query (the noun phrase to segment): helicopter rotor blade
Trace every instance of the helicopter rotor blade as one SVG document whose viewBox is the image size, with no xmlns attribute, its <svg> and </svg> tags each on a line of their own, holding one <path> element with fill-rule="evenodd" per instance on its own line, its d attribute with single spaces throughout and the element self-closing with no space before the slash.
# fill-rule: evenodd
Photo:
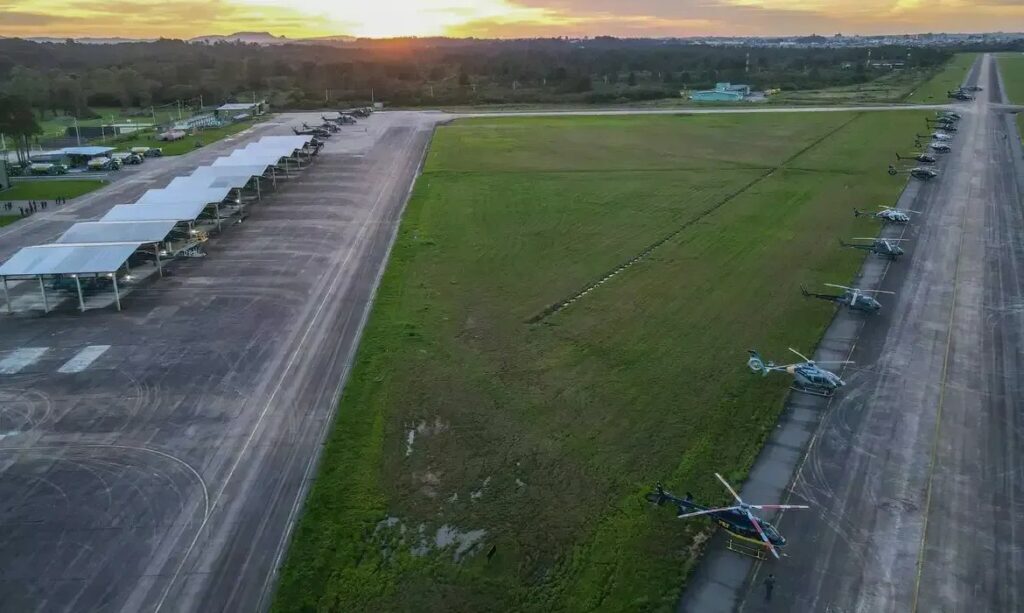
<svg viewBox="0 0 1024 613">
<path fill-rule="evenodd" d="M 728 507 L 709 509 L 702 510 L 700 511 L 682 514 L 677 515 L 677 519 L 681 519 L 704 515 L 715 513 L 741 509 L 743 507 L 737 506 L 731 506 L 733 507 Z"/>
<path fill-rule="evenodd" d="M 747 515 L 753 525 L 757 531 L 760 537 L 766 546 L 776 559 L 780 559 L 780 556 L 764 532 L 755 516 L 747 509 Z"/>
<path fill-rule="evenodd" d="M 813 362 L 817 365 L 826 365 L 847 364 L 854 364 L 854 361 L 822 361 L 820 362 Z"/>
<path fill-rule="evenodd" d="M 830 287 L 848 290 L 852 291 L 856 290 L 856 288 L 835 284 L 830 283 L 826 283 L 823 285 Z"/>
<path fill-rule="evenodd" d="M 792 348 L 789 348 L 789 350 L 798 356 L 806 362 L 810 362 L 813 360 L 811 360 L 796 350 Z"/>
<path fill-rule="evenodd" d="M 795 505 L 785 504 L 783 505 L 748 505 L 749 507 L 763 510 L 780 509 L 809 509 L 810 507 L 806 505 Z"/>
<path fill-rule="evenodd" d="M 727 481 L 719 474 L 715 472 L 715 475 L 722 483 L 727 489 L 730 493 L 741 505 L 744 504 L 741 498 Z"/>
</svg>

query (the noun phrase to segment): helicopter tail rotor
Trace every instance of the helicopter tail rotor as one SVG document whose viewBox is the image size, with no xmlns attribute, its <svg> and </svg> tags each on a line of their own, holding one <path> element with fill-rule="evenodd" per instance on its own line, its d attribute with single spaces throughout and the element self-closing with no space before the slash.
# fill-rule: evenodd
<svg viewBox="0 0 1024 613">
<path fill-rule="evenodd" d="M 762 374 L 763 376 L 767 376 L 770 371 L 771 363 L 766 364 L 762 358 L 756 350 L 752 349 L 748 351 L 749 356 L 747 364 L 748 366 L 753 372 Z"/>
</svg>

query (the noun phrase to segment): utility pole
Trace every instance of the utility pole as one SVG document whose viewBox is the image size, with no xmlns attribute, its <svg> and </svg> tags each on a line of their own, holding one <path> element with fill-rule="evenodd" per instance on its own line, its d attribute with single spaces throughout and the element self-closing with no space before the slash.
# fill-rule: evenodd
<svg viewBox="0 0 1024 613">
<path fill-rule="evenodd" d="M 177 111 L 177 115 L 179 122 L 182 118 L 181 109 L 181 101 L 179 98 L 178 100 L 176 100 Z"/>
<path fill-rule="evenodd" d="M 371 86 L 371 103 L 375 103 L 374 89 Z"/>
<path fill-rule="evenodd" d="M 74 118 L 74 126 L 75 128 L 77 145 L 81 147 L 81 142 L 80 133 L 77 116 L 75 117 Z"/>
</svg>

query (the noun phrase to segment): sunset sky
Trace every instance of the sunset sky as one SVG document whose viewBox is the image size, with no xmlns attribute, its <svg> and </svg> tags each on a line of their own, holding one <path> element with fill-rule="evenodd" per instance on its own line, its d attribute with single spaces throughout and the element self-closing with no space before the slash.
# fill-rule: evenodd
<svg viewBox="0 0 1024 613">
<path fill-rule="evenodd" d="M 187 38 L 207 34 L 226 34 L 238 31 L 268 31 L 279 36 L 302 37 L 345 34 L 370 37 L 447 35 L 452 36 L 505 37 L 607 35 L 632 36 L 759 35 L 863 33 L 1002 31 L 1024 31 L 1024 0 L 473 0 L 347 0 L 343 1 L 275 0 L 0 0 L 0 36 L 98 36 Z"/>
</svg>

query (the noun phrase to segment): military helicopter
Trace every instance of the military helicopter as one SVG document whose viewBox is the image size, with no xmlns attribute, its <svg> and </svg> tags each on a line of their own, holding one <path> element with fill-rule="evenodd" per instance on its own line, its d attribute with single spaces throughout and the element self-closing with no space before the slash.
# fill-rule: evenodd
<svg viewBox="0 0 1024 613">
<path fill-rule="evenodd" d="M 862 211 L 854 209 L 855 217 L 864 216 L 869 216 L 887 223 L 906 224 L 911 221 L 909 213 L 921 214 L 919 211 L 882 206 L 881 211 L 873 213 L 868 211 Z"/>
<path fill-rule="evenodd" d="M 955 90 L 951 90 L 947 92 L 948 97 L 960 101 L 971 101 L 975 98 L 970 94 L 966 92 L 963 88 Z"/>
<path fill-rule="evenodd" d="M 748 350 L 749 357 L 747 364 L 752 371 L 766 376 L 771 372 L 787 372 L 795 377 L 790 389 L 801 392 L 826 397 L 832 396 L 837 389 L 846 384 L 839 376 L 818 366 L 816 362 L 807 358 L 794 349 L 789 350 L 805 361 L 786 365 L 776 365 L 772 362 L 765 362 L 756 350 Z M 841 362 L 824 362 L 831 364 L 844 364 L 853 362 L 843 361 Z"/>
<path fill-rule="evenodd" d="M 866 290 L 833 284 L 825 284 L 826 286 L 845 290 L 843 294 L 835 295 L 808 292 L 802 285 L 801 290 L 803 296 L 834 302 L 839 305 L 845 306 L 852 310 L 870 313 L 876 313 L 880 310 L 882 305 L 872 296 L 868 295 L 881 293 L 888 294 L 893 294 L 893 292 L 877 290 Z"/>
<path fill-rule="evenodd" d="M 947 143 L 936 141 L 929 144 L 929 148 L 938 153 L 948 153 L 952 151 L 951 146 Z"/>
<path fill-rule="evenodd" d="M 307 129 L 319 129 L 326 130 L 332 133 L 340 131 L 340 127 L 332 123 L 328 122 L 325 122 L 319 126 L 311 126 L 307 123 L 303 123 L 303 127 Z"/>
<path fill-rule="evenodd" d="M 896 260 L 899 256 L 904 255 L 904 251 L 897 243 L 901 242 L 908 239 L 872 238 L 854 238 L 853 240 L 872 241 L 871 245 L 852 243 L 847 243 L 840 238 L 840 246 L 868 251 L 878 256 Z"/>
<path fill-rule="evenodd" d="M 346 114 L 339 114 L 339 116 L 335 118 L 329 118 L 322 115 L 322 119 L 326 122 L 331 122 L 338 125 L 352 125 L 357 123 L 357 121 L 353 116 Z"/>
<path fill-rule="evenodd" d="M 936 114 L 937 117 L 944 120 L 957 121 L 961 120 L 962 116 L 958 113 L 951 111 L 937 111 Z"/>
<path fill-rule="evenodd" d="M 896 152 L 897 161 L 911 160 L 923 163 L 931 164 L 936 163 L 937 160 L 934 156 L 919 152 L 917 152 L 907 156 L 902 156 Z"/>
<path fill-rule="evenodd" d="M 928 180 L 936 178 L 939 174 L 938 171 L 924 167 L 915 167 L 905 171 L 898 170 L 895 165 L 890 165 L 888 169 L 888 174 L 895 175 L 901 172 L 907 172 L 914 178 L 922 180 Z"/>
<path fill-rule="evenodd" d="M 953 140 L 953 136 L 946 134 L 938 132 L 934 132 L 929 135 L 914 135 L 920 139 L 929 138 L 935 141 L 949 141 Z"/>
<path fill-rule="evenodd" d="M 931 121 L 925 117 L 926 128 L 931 129 L 937 129 L 949 133 L 956 133 L 958 130 L 954 124 L 950 122 L 936 121 Z"/>
<path fill-rule="evenodd" d="M 808 509 L 808 505 L 766 505 L 745 503 L 725 479 L 717 473 L 715 475 L 723 484 L 734 498 L 737 504 L 728 507 L 710 508 L 695 503 L 691 494 L 687 493 L 685 498 L 679 498 L 666 491 L 661 483 L 657 483 L 654 491 L 646 495 L 647 500 L 660 506 L 667 502 L 674 504 L 678 509 L 677 518 L 682 519 L 705 515 L 709 516 L 716 523 L 736 538 L 752 542 L 769 550 L 776 559 L 780 558 L 779 550 L 785 546 L 786 541 L 774 526 L 754 514 L 751 509 L 765 510 L 788 509 Z"/>
<path fill-rule="evenodd" d="M 293 132 L 297 135 L 312 136 L 323 139 L 329 138 L 331 135 L 330 131 L 320 128 L 312 128 L 304 126 L 301 130 L 293 127 Z"/>
</svg>

